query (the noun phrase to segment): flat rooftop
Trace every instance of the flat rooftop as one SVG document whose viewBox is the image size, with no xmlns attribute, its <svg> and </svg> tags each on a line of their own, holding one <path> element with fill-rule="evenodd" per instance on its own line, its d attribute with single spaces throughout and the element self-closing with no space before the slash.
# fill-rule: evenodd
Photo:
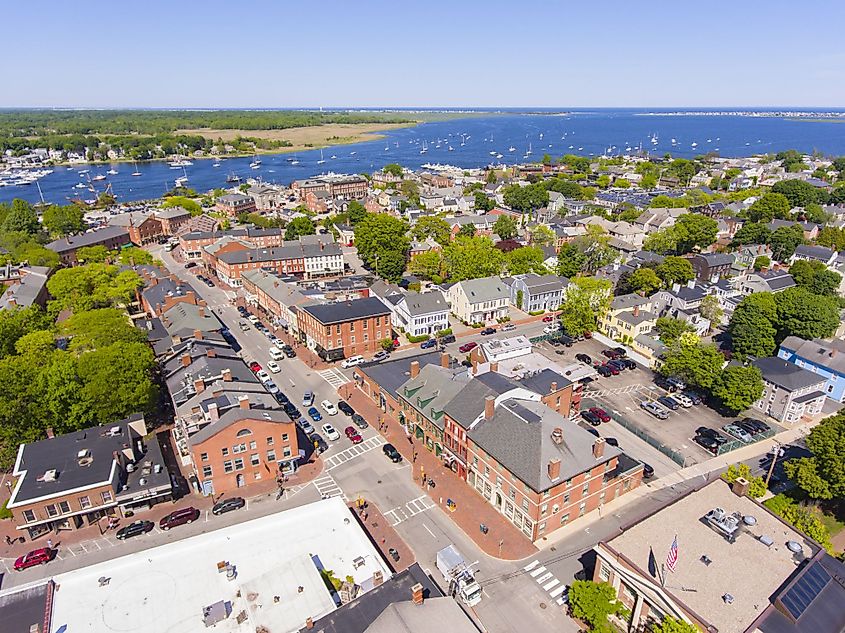
<svg viewBox="0 0 845 633">
<path fill-rule="evenodd" d="M 338 579 L 351 575 L 365 592 L 372 588 L 372 573 L 379 570 L 386 581 L 393 575 L 341 499 L 331 498 L 59 575 L 53 579 L 61 589 L 55 593 L 51 633 L 67 631 L 120 631 L 124 633 L 186 633 L 207 631 L 203 618 L 204 609 L 221 601 L 230 615 L 212 627 L 216 633 L 254 633 L 261 626 L 274 633 L 300 630 L 309 616 L 315 620 L 335 611 L 336 605 L 320 576 L 318 566 L 332 571 Z M 224 561 L 235 567 L 237 576 L 230 580 L 217 566 Z M 102 587 L 99 578 L 111 579 Z"/>
<path fill-rule="evenodd" d="M 799 564 L 818 553 L 819 547 L 749 498 L 736 496 L 725 482 L 717 480 L 636 524 L 608 542 L 609 546 L 629 559 L 648 576 L 649 547 L 653 549 L 658 566 L 664 563 L 673 539 L 677 536 L 679 556 L 674 573 L 665 569 L 665 586 L 666 590 L 723 633 L 743 633 L 768 606 L 770 598 L 796 570 Z M 702 519 L 713 508 L 723 508 L 728 515 L 738 512 L 744 517 L 755 517 L 756 525 L 743 525 L 735 542 L 731 543 Z M 801 544 L 802 553 L 796 555 L 786 547 L 788 540 Z M 774 542 L 768 547 L 758 539 L 767 535 Z M 733 604 L 727 604 L 722 597 L 726 594 L 733 596 Z M 707 565 L 701 560 L 705 555 L 711 562 Z"/>
</svg>

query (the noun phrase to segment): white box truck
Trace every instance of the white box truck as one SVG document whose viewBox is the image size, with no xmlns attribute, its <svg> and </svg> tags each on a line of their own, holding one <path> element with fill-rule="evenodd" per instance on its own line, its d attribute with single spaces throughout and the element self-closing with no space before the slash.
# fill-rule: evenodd
<svg viewBox="0 0 845 633">
<path fill-rule="evenodd" d="M 438 552 L 436 558 L 436 564 L 448 585 L 448 593 L 468 606 L 472 607 L 480 602 L 482 597 L 482 590 L 479 584 L 475 580 L 471 570 L 462 556 L 452 543 Z"/>
</svg>

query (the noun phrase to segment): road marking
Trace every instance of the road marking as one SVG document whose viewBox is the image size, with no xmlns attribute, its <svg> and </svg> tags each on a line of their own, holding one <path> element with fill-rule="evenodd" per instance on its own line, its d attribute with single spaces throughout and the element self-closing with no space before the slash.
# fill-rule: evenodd
<svg viewBox="0 0 845 633">
<path fill-rule="evenodd" d="M 547 581 L 552 578 L 553 578 L 553 574 L 551 572 L 547 572 L 540 577 L 536 577 L 535 580 L 539 583 L 537 584 L 541 584 Z"/>
<path fill-rule="evenodd" d="M 524 566 L 524 571 L 528 572 L 530 571 L 539 564 L 539 560 L 534 560 L 528 565 Z"/>
<path fill-rule="evenodd" d="M 344 374 L 335 368 L 328 368 L 330 369 L 321 370 L 317 372 L 329 385 L 336 389 L 351 381 Z"/>
<path fill-rule="evenodd" d="M 423 523 L 423 527 L 427 530 L 432 537 L 432 538 L 436 539 L 437 538 L 434 534 L 428 527 L 427 525 Z"/>
<path fill-rule="evenodd" d="M 404 506 L 399 506 L 384 513 L 384 517 L 391 519 L 391 525 L 395 526 L 416 515 L 435 507 L 434 503 L 427 495 L 423 495 L 406 503 Z"/>
<path fill-rule="evenodd" d="M 561 583 L 558 587 L 549 592 L 551 597 L 554 598 L 563 593 L 566 589 L 566 585 Z"/>
<path fill-rule="evenodd" d="M 344 500 L 348 500 L 342 489 L 331 475 L 328 474 L 316 479 L 312 483 L 314 484 L 322 498 L 342 497 Z"/>
<path fill-rule="evenodd" d="M 363 443 L 351 447 L 328 457 L 325 461 L 325 470 L 329 471 L 346 462 L 353 458 L 362 455 L 367 452 L 383 445 L 385 441 L 381 436 L 377 435 L 364 441 Z"/>
<path fill-rule="evenodd" d="M 552 578 L 552 580 L 547 584 L 543 586 L 544 591 L 548 591 L 554 587 L 559 584 L 560 581 L 556 578 Z"/>
<path fill-rule="evenodd" d="M 545 566 L 541 566 L 536 569 L 530 573 L 531 576 L 536 579 L 539 575 L 546 571 L 546 567 Z"/>
<path fill-rule="evenodd" d="M 559 606 L 563 606 L 565 604 L 565 600 L 562 596 L 556 600 L 556 602 Z"/>
</svg>

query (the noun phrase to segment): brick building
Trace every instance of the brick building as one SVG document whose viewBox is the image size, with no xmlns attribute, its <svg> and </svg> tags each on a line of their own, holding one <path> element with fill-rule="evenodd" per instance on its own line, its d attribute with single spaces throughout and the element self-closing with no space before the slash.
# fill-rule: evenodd
<svg viewBox="0 0 845 633">
<path fill-rule="evenodd" d="M 137 212 L 128 212 L 111 217 L 109 221 L 109 226 L 116 226 L 124 228 L 128 232 L 130 240 L 134 245 L 139 246 L 155 242 L 159 240 L 163 234 L 162 223 L 153 213 Z"/>
<path fill-rule="evenodd" d="M 131 243 L 129 233 L 124 227 L 108 226 L 103 228 L 78 235 L 70 236 L 56 240 L 46 245 L 47 248 L 59 254 L 62 263 L 66 265 L 72 265 L 77 263 L 77 250 L 84 247 L 103 246 L 109 250 L 117 250 Z"/>
<path fill-rule="evenodd" d="M 360 354 L 365 355 L 373 354 L 381 348 L 381 340 L 393 337 L 391 325 L 391 311 L 375 296 L 341 303 L 310 305 L 298 308 L 297 315 L 300 338 L 325 361 L 334 361 Z"/>
<path fill-rule="evenodd" d="M 256 211 L 256 205 L 253 198 L 239 193 L 232 193 L 219 197 L 216 202 L 216 209 L 226 214 L 230 217 L 236 217 L 242 213 L 251 213 Z"/>
<path fill-rule="evenodd" d="M 175 236 L 191 219 L 191 213 L 181 207 L 176 206 L 162 209 L 156 212 L 156 217 L 161 224 L 161 231 L 164 236 Z"/>
<path fill-rule="evenodd" d="M 200 490 L 205 495 L 218 495 L 231 492 L 262 479 L 274 479 L 282 474 L 295 472 L 300 459 L 306 456 L 297 439 L 297 426 L 281 411 L 253 410 L 249 408 L 249 398 L 244 398 L 238 408 L 230 410 L 189 438 L 191 459 Z M 307 447 L 309 442 L 303 442 L 303 446 Z"/>
</svg>

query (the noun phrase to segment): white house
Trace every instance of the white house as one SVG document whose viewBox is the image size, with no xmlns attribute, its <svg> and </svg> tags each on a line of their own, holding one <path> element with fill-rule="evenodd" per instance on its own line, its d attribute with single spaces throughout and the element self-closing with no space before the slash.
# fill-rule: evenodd
<svg viewBox="0 0 845 633">
<path fill-rule="evenodd" d="M 451 312 L 465 323 L 489 323 L 508 316 L 508 311 L 510 299 L 510 287 L 498 277 L 489 277 L 462 281 L 444 287 Z"/>
<path fill-rule="evenodd" d="M 422 293 L 410 293 L 402 297 L 392 308 L 392 325 L 397 328 L 401 328 L 410 336 L 432 335 L 438 331 L 449 328 L 449 306 L 442 292 L 437 291 Z"/>
</svg>

